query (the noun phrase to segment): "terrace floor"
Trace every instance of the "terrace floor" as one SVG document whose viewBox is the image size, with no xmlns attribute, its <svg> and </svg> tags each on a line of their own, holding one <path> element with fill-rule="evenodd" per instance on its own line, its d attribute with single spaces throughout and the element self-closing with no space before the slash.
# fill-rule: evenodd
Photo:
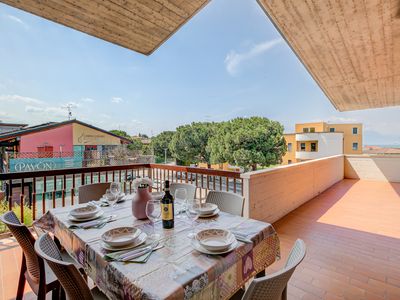
<svg viewBox="0 0 400 300">
<path fill-rule="evenodd" d="M 273 225 L 281 238 L 282 260 L 271 266 L 267 271 L 269 273 L 281 267 L 285 260 L 292 245 L 296 238 L 302 238 L 306 242 L 308 249 L 307 255 L 305 259 L 295 272 L 289 284 L 289 299 L 400 299 L 400 183 L 391 183 L 350 180 L 345 179 L 297 209 Z M 16 290 L 21 254 L 19 248 L 13 239 L 2 239 L 0 243 L 0 299 L 13 299 Z M 26 299 L 34 299 L 34 295 L 26 288 Z"/>
<path fill-rule="evenodd" d="M 288 299 L 371 299 L 375 300 L 386 299 L 400 299 L 400 183 L 373 182 L 369 181 L 344 179 L 274 224 L 281 240 L 282 260 L 271 267 L 268 273 L 281 267 L 285 260 L 292 245 L 297 238 L 302 238 L 307 244 L 307 254 L 305 259 L 295 272 L 290 281 L 288 292 Z"/>
</svg>

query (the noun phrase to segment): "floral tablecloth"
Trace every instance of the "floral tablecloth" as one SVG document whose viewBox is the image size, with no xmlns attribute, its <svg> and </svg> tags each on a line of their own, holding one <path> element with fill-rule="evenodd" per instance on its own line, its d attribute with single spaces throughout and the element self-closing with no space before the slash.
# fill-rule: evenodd
<svg viewBox="0 0 400 300">
<path fill-rule="evenodd" d="M 170 230 L 163 230 L 160 223 L 156 225 L 156 231 L 165 238 L 165 246 L 153 253 L 148 261 L 142 264 L 134 263 L 109 262 L 104 259 L 105 252 L 101 247 L 101 234 L 110 229 L 122 226 L 137 226 L 146 232 L 151 232 L 151 227 L 148 222 L 136 220 L 131 213 L 131 201 L 126 201 L 113 210 L 109 207 L 103 208 L 106 215 L 117 215 L 117 220 L 109 223 L 101 229 L 68 229 L 70 222 L 68 218 L 69 207 L 52 209 L 35 222 L 34 226 L 38 229 L 52 232 L 59 240 L 63 246 L 85 269 L 88 275 L 105 294 L 111 299 L 228 299 L 252 277 L 273 263 L 280 256 L 279 241 L 278 236 L 270 224 L 240 217 L 221 212 L 218 216 L 210 219 L 199 219 L 196 224 L 196 230 L 207 228 L 220 228 L 231 229 L 248 235 L 254 244 L 240 242 L 237 248 L 229 254 L 215 256 L 205 255 L 193 249 L 191 241 L 187 236 L 191 226 L 186 218 L 175 218 L 175 228 Z"/>
</svg>

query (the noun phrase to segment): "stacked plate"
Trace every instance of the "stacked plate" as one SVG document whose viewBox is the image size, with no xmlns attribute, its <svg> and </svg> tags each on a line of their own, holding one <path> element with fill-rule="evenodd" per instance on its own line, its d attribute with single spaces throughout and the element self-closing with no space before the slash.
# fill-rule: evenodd
<svg viewBox="0 0 400 300">
<path fill-rule="evenodd" d="M 205 218 L 212 217 L 218 214 L 220 211 L 217 205 L 216 204 L 208 203 L 203 203 L 199 209 L 197 210 L 200 218 Z"/>
<path fill-rule="evenodd" d="M 134 248 L 142 244 L 146 241 L 147 235 L 138 228 L 132 227 L 119 227 L 107 231 L 101 235 L 102 243 L 102 247 L 109 251 L 116 251 Z"/>
<path fill-rule="evenodd" d="M 72 209 L 69 214 L 69 218 L 71 221 L 78 222 L 84 222 L 96 219 L 103 215 L 104 211 L 99 208 L 98 206 L 91 205 L 88 205 L 84 206 Z"/>
<path fill-rule="evenodd" d="M 237 241 L 234 235 L 230 231 L 222 229 L 206 229 L 197 233 L 195 238 L 192 243 L 193 247 L 200 252 L 207 254 L 215 255 L 227 253 L 235 249 L 237 245 Z"/>
</svg>

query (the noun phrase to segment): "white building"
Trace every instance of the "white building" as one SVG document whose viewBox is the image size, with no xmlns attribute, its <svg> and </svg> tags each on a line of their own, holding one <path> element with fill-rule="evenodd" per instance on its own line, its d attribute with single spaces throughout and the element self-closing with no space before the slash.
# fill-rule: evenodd
<svg viewBox="0 0 400 300">
<path fill-rule="evenodd" d="M 295 156 L 297 160 L 307 160 L 314 159 L 336 155 L 343 154 L 343 133 L 339 132 L 323 132 L 319 133 L 297 133 L 295 137 L 298 147 Z"/>
</svg>

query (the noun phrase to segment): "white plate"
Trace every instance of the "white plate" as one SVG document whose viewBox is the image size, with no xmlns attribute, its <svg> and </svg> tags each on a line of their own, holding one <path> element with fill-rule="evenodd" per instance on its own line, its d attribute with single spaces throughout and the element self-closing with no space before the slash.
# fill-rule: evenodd
<svg viewBox="0 0 400 300">
<path fill-rule="evenodd" d="M 203 203 L 198 211 L 200 215 L 209 215 L 213 214 L 218 207 L 216 204 L 208 203 Z"/>
<path fill-rule="evenodd" d="M 202 247 L 196 239 L 193 239 L 191 243 L 194 249 L 204 254 L 213 255 L 218 255 L 228 253 L 232 251 L 237 247 L 238 243 L 236 240 L 228 249 L 221 251 L 210 251 Z"/>
<path fill-rule="evenodd" d="M 97 214 L 91 217 L 85 218 L 76 218 L 71 215 L 68 215 L 68 219 L 71 221 L 76 222 L 84 222 L 94 220 L 100 217 L 104 214 L 104 212 L 103 210 L 99 210 Z"/>
<path fill-rule="evenodd" d="M 118 251 L 131 249 L 136 247 L 142 244 L 146 241 L 147 237 L 147 234 L 143 232 L 142 232 L 134 242 L 130 244 L 120 247 L 113 247 L 103 242 L 101 242 L 101 247 L 106 250 L 109 251 Z"/>
<path fill-rule="evenodd" d="M 196 238 L 201 246 L 207 250 L 212 251 L 223 251 L 229 248 L 231 244 L 232 244 L 237 240 L 234 236 L 230 231 L 223 229 L 205 229 L 200 231 L 196 234 Z"/>
<path fill-rule="evenodd" d="M 84 219 L 92 217 L 98 213 L 99 209 L 97 206 L 91 205 L 87 205 L 79 207 L 73 209 L 70 211 L 70 215 L 77 219 Z"/>
<path fill-rule="evenodd" d="M 212 217 L 218 215 L 218 214 L 220 211 L 218 207 L 212 214 L 206 215 L 201 215 L 200 213 L 199 218 L 207 218 Z"/>
<path fill-rule="evenodd" d="M 132 244 L 134 241 L 142 232 L 139 228 L 133 227 L 118 227 L 109 230 L 103 233 L 101 237 L 103 242 L 113 247 L 119 247 L 124 246 L 130 244 Z"/>
<path fill-rule="evenodd" d="M 127 196 L 126 194 L 122 192 L 122 194 L 121 192 L 118 196 L 117 195 L 118 199 L 116 202 L 116 203 L 120 203 L 125 201 Z M 108 199 L 107 199 L 106 195 L 103 195 L 99 200 L 99 201 L 106 202 L 108 203 Z M 98 200 L 94 200 L 92 201 L 96 201 Z"/>
</svg>

